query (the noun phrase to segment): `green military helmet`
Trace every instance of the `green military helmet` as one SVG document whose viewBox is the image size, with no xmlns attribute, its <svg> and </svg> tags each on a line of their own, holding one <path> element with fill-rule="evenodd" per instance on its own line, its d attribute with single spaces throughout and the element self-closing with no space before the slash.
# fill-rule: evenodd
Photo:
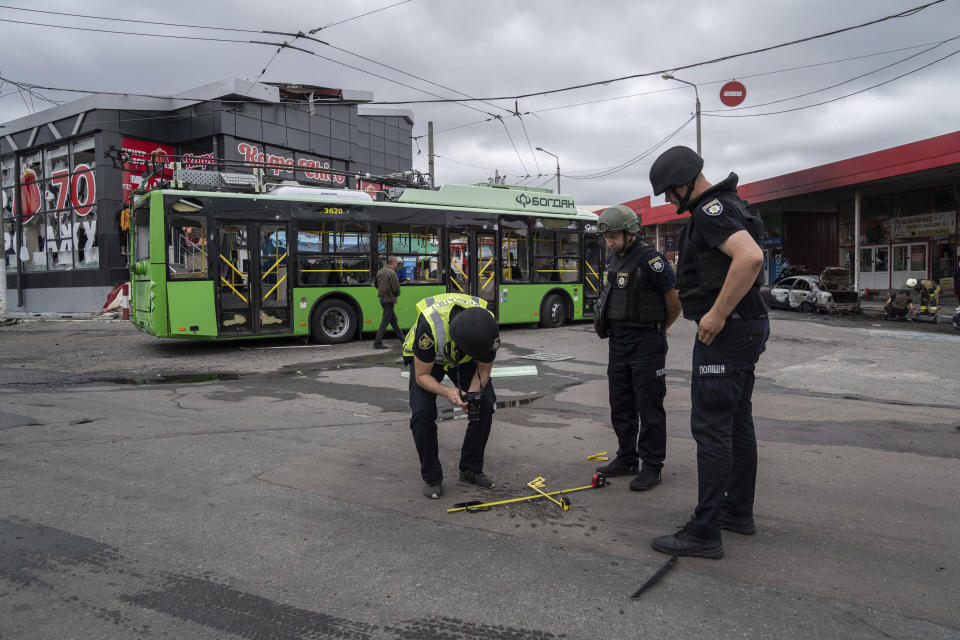
<svg viewBox="0 0 960 640">
<path fill-rule="evenodd" d="M 599 217 L 597 225 L 598 231 L 603 234 L 612 232 L 623 231 L 634 234 L 639 233 L 640 229 L 640 216 L 632 209 L 624 205 L 614 205 L 603 210 Z"/>
</svg>

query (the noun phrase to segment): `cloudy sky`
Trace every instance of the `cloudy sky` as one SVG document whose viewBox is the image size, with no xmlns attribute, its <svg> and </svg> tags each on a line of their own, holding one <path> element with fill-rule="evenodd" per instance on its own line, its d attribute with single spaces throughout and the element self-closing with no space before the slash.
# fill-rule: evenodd
<svg viewBox="0 0 960 640">
<path fill-rule="evenodd" d="M 227 77 L 261 79 L 372 91 L 377 101 L 510 97 L 683 67 L 866 23 L 922 5 L 925 0 L 646 0 L 588 2 L 569 0 L 351 0 L 197 1 L 137 2 L 109 0 L 10 0 L 0 8 L 0 77 L 17 82 L 64 88 L 168 95 Z M 747 182 L 960 130 L 960 0 L 944 0 L 914 14 L 795 45 L 676 71 L 675 76 L 697 85 L 702 105 L 702 145 L 708 179 L 716 181 L 733 169 Z M 693 87 L 654 75 L 526 98 L 482 102 L 396 105 L 414 112 L 414 136 L 425 136 L 428 121 L 434 121 L 437 182 L 472 183 L 505 173 L 508 183 L 555 187 L 556 159 L 533 149 L 540 146 L 560 158 L 561 190 L 581 204 L 607 204 L 649 195 L 648 168 L 658 151 L 642 155 L 676 132 L 664 145 L 696 145 Z M 7 82 L 0 84 L 0 123 L 50 106 L 38 96 L 62 102 L 78 95 L 41 89 L 29 97 Z M 313 35 L 332 46 L 301 39 L 294 44 L 317 54 L 248 43 L 252 39 L 279 43 L 284 37 L 242 30 L 306 31 L 326 26 Z M 743 108 L 733 110 L 719 102 L 720 86 L 735 78 L 748 88 Z M 414 168 L 427 170 L 426 137 L 414 142 Z M 62 29 L 51 25 L 122 31 L 127 34 Z M 93 20 L 35 10 L 114 18 Z M 158 23 L 220 27 L 215 30 L 162 25 Z M 182 36 L 178 38 L 133 35 L 129 32 Z"/>
</svg>

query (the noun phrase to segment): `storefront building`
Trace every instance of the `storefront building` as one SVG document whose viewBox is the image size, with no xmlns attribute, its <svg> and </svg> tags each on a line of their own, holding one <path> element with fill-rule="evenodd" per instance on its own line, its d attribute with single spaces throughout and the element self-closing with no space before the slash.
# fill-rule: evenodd
<svg viewBox="0 0 960 640">
<path fill-rule="evenodd" d="M 944 293 L 955 294 L 954 283 L 960 269 L 960 246 L 957 228 L 957 213 L 960 202 L 960 132 L 956 132 L 740 186 L 739 194 L 764 221 L 765 281 L 772 282 L 786 264 L 806 266 L 809 273 L 818 274 L 827 266 L 847 266 L 858 288 L 877 291 L 901 288 L 909 277 L 933 279 L 939 282 Z M 645 229 L 669 259 L 675 261 L 679 232 L 689 214 L 677 216 L 673 205 L 650 206 L 641 199 L 627 203 L 640 213 Z M 716 181 L 725 176 L 708 176 Z"/>
<path fill-rule="evenodd" d="M 7 311 L 35 312 L 98 312 L 113 286 L 128 280 L 126 243 L 129 221 L 124 211 L 133 190 L 140 186 L 149 161 L 182 156 L 185 168 L 205 169 L 231 163 L 230 172 L 245 164 L 267 164 L 266 181 L 295 180 L 302 184 L 360 189 L 368 186 L 337 172 L 386 175 L 412 168 L 411 136 L 413 113 L 402 109 L 378 109 L 363 105 L 373 99 L 371 92 L 258 83 L 232 79 L 189 90 L 172 99 L 114 95 L 93 95 L 0 125 L 0 181 Z M 116 162 L 121 149 L 128 160 L 125 164 Z"/>
</svg>

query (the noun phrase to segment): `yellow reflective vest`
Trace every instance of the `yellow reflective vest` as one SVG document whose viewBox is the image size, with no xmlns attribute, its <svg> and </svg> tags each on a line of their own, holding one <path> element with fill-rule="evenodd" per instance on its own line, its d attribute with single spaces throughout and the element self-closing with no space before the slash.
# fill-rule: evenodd
<svg viewBox="0 0 960 640">
<path fill-rule="evenodd" d="M 459 360 L 455 359 L 456 346 L 450 334 L 450 314 L 454 308 L 487 307 L 487 302 L 479 298 L 458 293 L 445 293 L 423 299 L 415 305 L 419 315 L 405 338 L 402 352 L 404 357 L 414 357 L 413 347 L 416 336 L 416 330 L 421 316 L 427 321 L 432 333 L 436 355 L 434 363 L 447 369 L 457 364 L 470 361 L 472 357 L 464 355 Z M 429 349 L 431 344 L 419 345 L 423 349 Z"/>
</svg>

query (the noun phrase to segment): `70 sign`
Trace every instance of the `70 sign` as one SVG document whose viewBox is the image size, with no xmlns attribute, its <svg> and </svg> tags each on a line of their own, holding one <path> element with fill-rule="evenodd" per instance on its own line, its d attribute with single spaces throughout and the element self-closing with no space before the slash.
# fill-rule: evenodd
<svg viewBox="0 0 960 640">
<path fill-rule="evenodd" d="M 68 195 L 72 207 L 78 216 L 85 216 L 90 213 L 96 201 L 96 184 L 94 172 L 87 164 L 77 164 L 72 173 L 65 169 L 54 171 L 51 176 L 51 187 L 56 187 L 56 202 L 55 209 L 60 210 L 66 208 Z"/>
</svg>

